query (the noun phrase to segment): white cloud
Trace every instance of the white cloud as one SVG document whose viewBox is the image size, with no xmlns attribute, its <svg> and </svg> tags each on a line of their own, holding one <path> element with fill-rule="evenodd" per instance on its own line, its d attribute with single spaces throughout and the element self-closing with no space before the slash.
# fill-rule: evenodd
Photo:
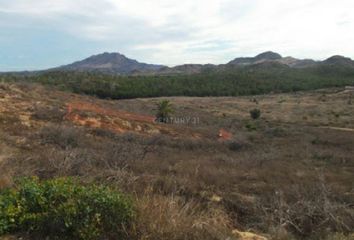
<svg viewBox="0 0 354 240">
<path fill-rule="evenodd" d="M 354 8 L 354 2 L 350 0 L 335 1 L 331 0 L 299 0 L 295 1 L 281 0 L 170 0 L 131 0 L 127 1 L 111 0 L 30 0 L 14 0 L 10 1 L 0 0 L 0 15 L 6 14 L 13 17 L 12 25 L 18 18 L 23 19 L 20 24 L 30 23 L 27 28 L 36 23 L 50 25 L 57 30 L 70 34 L 85 41 L 95 41 L 100 42 L 102 47 L 106 45 L 117 50 L 142 60 L 173 65 L 186 62 L 215 63 L 227 62 L 231 58 L 243 55 L 253 55 L 262 51 L 271 50 L 278 51 L 285 55 L 292 55 L 296 57 L 311 57 L 321 59 L 334 54 L 340 54 L 354 57 L 354 16 L 351 12 Z"/>
</svg>

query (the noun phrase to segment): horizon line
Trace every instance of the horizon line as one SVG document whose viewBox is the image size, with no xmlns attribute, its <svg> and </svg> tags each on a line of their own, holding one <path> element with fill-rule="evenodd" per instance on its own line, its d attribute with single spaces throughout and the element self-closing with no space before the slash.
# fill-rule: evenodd
<svg viewBox="0 0 354 240">
<path fill-rule="evenodd" d="M 312 60 L 317 62 L 324 61 L 333 57 L 339 56 L 340 57 L 349 58 L 351 61 L 352 59 L 353 58 L 338 54 L 337 54 L 324 58 L 320 59 L 308 58 L 298 58 L 291 56 L 284 56 L 281 54 L 277 52 L 273 51 L 265 51 L 258 54 L 254 56 L 238 56 L 232 59 L 225 63 L 198 63 L 188 62 L 175 65 L 168 65 L 157 63 L 150 63 L 146 62 L 143 60 L 141 61 L 137 59 L 129 57 L 126 55 L 120 52 L 114 52 L 104 51 L 104 52 L 93 54 L 85 58 L 83 58 L 79 60 L 74 60 L 73 62 L 61 64 L 62 65 L 44 67 L 40 68 L 33 67 L 26 67 L 22 70 L 16 67 L 9 67 L 14 69 L 12 70 L 0 70 L 0 73 L 12 73 L 33 72 L 37 72 L 49 70 L 62 67 L 78 62 L 82 61 L 95 56 L 99 56 L 105 54 L 118 54 L 123 56 L 131 60 L 134 60 L 140 63 L 154 65 L 160 65 L 164 67 L 174 68 L 174 67 L 186 65 L 215 65 L 215 66 L 227 64 L 232 61 L 238 58 L 253 58 L 265 53 L 273 53 L 278 54 L 283 58 L 290 58 L 288 57 L 294 58 L 300 60 Z"/>
</svg>

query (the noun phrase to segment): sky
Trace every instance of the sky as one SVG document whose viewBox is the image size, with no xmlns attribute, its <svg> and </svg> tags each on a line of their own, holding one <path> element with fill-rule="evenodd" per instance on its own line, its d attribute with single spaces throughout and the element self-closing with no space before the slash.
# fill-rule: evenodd
<svg viewBox="0 0 354 240">
<path fill-rule="evenodd" d="M 333 55 L 343 55 L 354 59 L 354 0 L 348 0 L 10 0 L 0 0 L 0 71 L 11 71 L 45 69 L 70 63 L 103 52 L 119 52 L 138 61 L 172 66 L 187 63 L 208 63 L 221 64 L 242 56 L 254 56 L 262 52 L 271 50 L 286 56 L 301 58 L 325 59 Z"/>
</svg>

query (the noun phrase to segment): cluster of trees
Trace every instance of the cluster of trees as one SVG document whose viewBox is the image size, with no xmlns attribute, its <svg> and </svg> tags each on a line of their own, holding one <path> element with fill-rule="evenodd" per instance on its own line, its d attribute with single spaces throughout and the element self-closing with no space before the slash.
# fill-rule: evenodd
<svg viewBox="0 0 354 240">
<path fill-rule="evenodd" d="M 5 75 L 0 77 L 4 81 L 20 81 L 40 83 L 46 85 L 55 86 L 63 90 L 67 90 L 83 94 L 94 95 L 103 98 L 120 99 L 146 97 L 177 96 L 231 96 L 264 94 L 272 92 L 288 92 L 304 90 L 310 90 L 329 87 L 340 87 L 348 85 L 354 85 L 354 68 L 350 68 L 334 66 L 317 66 L 317 67 L 302 69 L 295 69 L 284 67 L 274 67 L 260 68 L 248 67 L 236 69 L 232 68 L 221 71 L 210 71 L 197 74 L 187 75 L 179 75 L 161 76 L 157 75 L 135 76 L 113 76 L 96 73 L 74 72 L 65 72 L 61 71 L 40 73 L 32 76 L 27 75 Z"/>
</svg>

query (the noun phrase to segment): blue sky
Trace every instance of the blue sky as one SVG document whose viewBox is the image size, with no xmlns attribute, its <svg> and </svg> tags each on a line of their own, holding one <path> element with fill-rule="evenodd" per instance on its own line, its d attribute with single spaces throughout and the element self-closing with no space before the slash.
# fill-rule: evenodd
<svg viewBox="0 0 354 240">
<path fill-rule="evenodd" d="M 308 58 L 323 59 L 335 54 L 343 55 L 354 58 L 354 0 L 299 0 L 295 1 L 281 0 L 130 0 L 0 0 L 0 71 L 31 70 L 53 67 L 73 62 L 101 52 L 119 52 L 143 62 L 164 64 L 169 66 L 185 63 L 225 63 L 238 56 L 252 56 L 264 51 L 271 50 L 278 52 L 285 56 L 292 56 L 300 58 Z"/>
</svg>

